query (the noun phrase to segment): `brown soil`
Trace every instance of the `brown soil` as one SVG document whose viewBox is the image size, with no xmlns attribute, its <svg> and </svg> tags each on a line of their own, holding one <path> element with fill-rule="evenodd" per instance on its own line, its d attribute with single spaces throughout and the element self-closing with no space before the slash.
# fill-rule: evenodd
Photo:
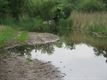
<svg viewBox="0 0 107 80">
<path fill-rule="evenodd" d="M 48 33 L 39 33 L 32 32 L 28 33 L 28 40 L 25 42 L 29 45 L 38 44 L 44 44 L 48 43 L 55 42 L 60 39 L 58 37 L 58 36 Z"/>
<path fill-rule="evenodd" d="M 49 62 L 45 62 L 38 60 L 30 60 L 20 56 L 14 55 L 8 55 L 7 51 L 6 50 L 6 54 L 4 57 L 5 52 L 1 51 L 0 53 L 0 80 L 62 80 L 62 76 L 60 71 L 53 65 Z M 16 46 L 27 45 L 43 44 L 44 44 L 57 41 L 58 40 L 60 39 L 55 35 L 47 33 L 38 33 L 30 32 L 32 33 L 28 33 L 28 39 L 23 43 L 17 43 L 16 41 L 12 40 L 8 42 L 5 49 L 11 48 Z M 2 52 L 3 55 L 1 55 Z"/>
<path fill-rule="evenodd" d="M 6 45 L 5 44 L 5 49 L 13 48 L 13 47 L 25 45 L 29 45 L 42 44 L 51 43 L 55 42 L 59 40 L 59 37 L 53 34 L 47 33 L 39 33 L 33 32 L 29 32 L 28 35 L 28 37 L 26 41 L 24 42 L 18 42 L 14 40 L 8 41 Z"/>
<path fill-rule="evenodd" d="M 0 80 L 62 80 L 61 72 L 56 68 L 49 62 L 44 62 L 37 60 L 32 60 L 34 61 L 27 59 L 23 58 L 25 57 L 14 56 L 10 56 L 6 57 L 7 56 L 4 56 L 0 57 Z"/>
</svg>

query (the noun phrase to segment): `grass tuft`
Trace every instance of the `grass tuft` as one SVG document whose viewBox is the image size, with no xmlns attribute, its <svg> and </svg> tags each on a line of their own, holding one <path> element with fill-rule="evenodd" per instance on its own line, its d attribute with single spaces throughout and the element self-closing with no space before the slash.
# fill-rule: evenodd
<svg viewBox="0 0 107 80">
<path fill-rule="evenodd" d="M 6 44 L 7 43 L 12 41 L 10 40 L 16 40 L 16 42 L 24 42 L 27 38 L 27 32 L 20 32 L 16 30 L 15 30 L 12 28 L 8 26 L 0 26 L 0 48 L 4 47 Z M 17 33 L 18 33 L 18 34 L 17 35 Z"/>
</svg>

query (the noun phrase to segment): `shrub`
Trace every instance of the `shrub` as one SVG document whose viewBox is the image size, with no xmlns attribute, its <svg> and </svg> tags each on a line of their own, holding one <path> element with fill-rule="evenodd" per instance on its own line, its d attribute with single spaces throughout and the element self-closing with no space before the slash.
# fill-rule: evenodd
<svg viewBox="0 0 107 80">
<path fill-rule="evenodd" d="M 0 18 L 2 18 L 6 16 L 8 14 L 9 10 L 8 4 L 8 0 L 3 1 L 5 0 L 0 0 Z"/>
<path fill-rule="evenodd" d="M 103 11 L 105 8 L 105 6 L 102 0 L 80 0 L 78 3 L 77 7 L 76 8 L 77 10 L 82 11 L 92 12 L 99 11 Z"/>
<path fill-rule="evenodd" d="M 13 27 L 16 26 L 16 20 L 13 18 L 8 18 L 10 17 L 3 19 L 1 17 L 0 22 L 1 25 L 5 25 Z"/>
<path fill-rule="evenodd" d="M 24 17 L 20 18 L 20 21 L 18 23 L 19 28 L 22 30 L 31 31 L 35 31 L 40 30 L 43 23 L 43 21 L 39 16 L 34 18 L 32 18 L 28 16 L 22 16 Z"/>
<path fill-rule="evenodd" d="M 60 18 L 58 24 L 56 25 L 51 26 L 52 28 L 51 27 L 51 32 L 57 34 L 61 35 L 71 31 L 71 20 L 69 19 Z"/>
<path fill-rule="evenodd" d="M 57 0 L 35 0 L 37 1 L 33 0 L 32 1 L 32 11 L 31 11 L 33 16 L 38 16 L 39 15 L 42 19 L 46 20 L 50 20 L 48 19 L 52 18 L 53 14 L 53 12 L 52 12 L 54 8 L 57 4 Z"/>
</svg>

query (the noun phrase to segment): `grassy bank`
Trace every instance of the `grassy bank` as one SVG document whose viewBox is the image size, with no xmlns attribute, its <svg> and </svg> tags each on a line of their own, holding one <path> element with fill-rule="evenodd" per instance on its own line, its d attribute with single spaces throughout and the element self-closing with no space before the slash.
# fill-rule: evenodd
<svg viewBox="0 0 107 80">
<path fill-rule="evenodd" d="M 13 28 L 5 26 L 0 25 L 0 48 L 4 47 L 7 43 L 8 42 L 13 40 L 17 42 L 22 42 L 26 40 L 27 38 L 27 33 L 25 32 L 20 32 L 16 30 L 13 29 Z"/>
<path fill-rule="evenodd" d="M 101 12 L 97 13 L 99 12 L 91 13 L 86 13 L 78 12 L 74 12 L 71 14 L 72 24 L 73 22 L 72 27 L 72 28 L 78 30 L 84 30 L 82 31 L 86 30 L 85 31 L 97 32 L 101 32 L 106 33 L 107 31 L 107 13 L 105 12 Z"/>
</svg>

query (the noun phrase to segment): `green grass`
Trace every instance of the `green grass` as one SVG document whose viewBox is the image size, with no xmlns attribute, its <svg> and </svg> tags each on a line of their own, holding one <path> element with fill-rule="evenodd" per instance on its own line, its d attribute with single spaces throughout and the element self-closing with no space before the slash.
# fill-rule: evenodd
<svg viewBox="0 0 107 80">
<path fill-rule="evenodd" d="M 4 27 L 4 25 L 2 29 L 0 29 L 0 46 L 2 46 L 8 41 L 12 39 L 16 34 L 16 33 L 13 29 L 9 27 Z"/>
<path fill-rule="evenodd" d="M 20 32 L 16 38 L 17 41 L 20 42 L 25 42 L 23 41 L 27 40 L 28 36 L 27 37 L 27 32 Z"/>
<path fill-rule="evenodd" d="M 107 33 L 107 26 L 106 25 L 94 24 L 92 25 L 90 25 L 88 30 L 91 32 L 95 32 L 99 33 L 99 32 L 103 33 Z"/>
<path fill-rule="evenodd" d="M 0 26 L 0 48 L 4 47 L 6 45 L 7 42 L 12 40 L 16 40 L 17 42 L 24 42 L 27 39 L 27 33 L 26 32 L 20 32 L 20 33 L 18 33 L 20 31 L 14 30 L 14 29 L 8 26 Z M 17 33 L 18 33 L 18 34 Z"/>
</svg>

